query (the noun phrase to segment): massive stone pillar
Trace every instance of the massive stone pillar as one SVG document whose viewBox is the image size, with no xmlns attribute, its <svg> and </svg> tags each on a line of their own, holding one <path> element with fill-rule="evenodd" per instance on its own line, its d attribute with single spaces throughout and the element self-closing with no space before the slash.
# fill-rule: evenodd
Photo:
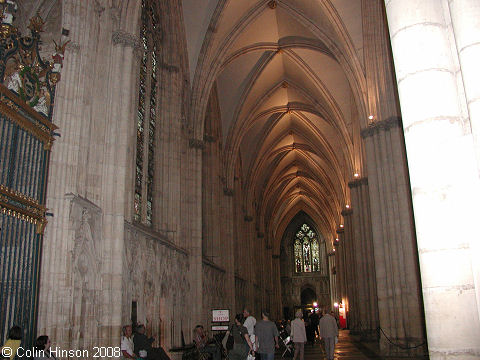
<svg viewBox="0 0 480 360">
<path fill-rule="evenodd" d="M 46 229 L 41 272 L 38 331 L 50 335 L 57 345 L 64 349 L 91 349 L 95 346 L 117 346 L 120 336 L 122 309 L 122 271 L 126 184 L 129 138 L 132 134 L 134 91 L 132 84 L 136 62 L 134 53 L 139 43 L 133 32 L 137 22 L 120 21 L 119 14 L 125 15 L 129 6 L 132 15 L 136 8 L 129 2 L 106 9 L 89 2 L 63 1 L 62 27 L 69 30 L 70 43 L 67 48 L 61 81 L 57 90 L 54 118 L 61 135 L 52 154 L 47 199 L 47 206 L 54 215 Z"/>
<path fill-rule="evenodd" d="M 407 171 L 400 118 L 392 118 L 379 122 L 373 123 L 362 132 L 366 147 L 372 225 L 372 229 L 380 326 L 381 330 L 381 351 L 386 354 L 403 353 L 413 354 L 422 352 L 426 347 L 409 348 L 417 346 L 424 342 L 424 330 L 416 247 Z"/>
<path fill-rule="evenodd" d="M 480 62 L 480 3 L 475 0 L 465 0 L 461 1 L 449 1 L 449 6 L 451 14 L 452 22 L 458 54 L 465 93 L 469 118 L 472 130 L 476 155 L 477 165 L 480 174 L 480 83 L 478 80 L 480 77 L 480 70 L 479 66 Z M 470 243 L 474 256 L 472 256 L 472 267 L 476 291 L 477 307 L 480 316 L 480 241 L 471 241 Z"/>
<path fill-rule="evenodd" d="M 472 77 L 471 70 L 463 67 L 478 50 L 478 43 L 470 42 L 478 33 L 478 1 L 425 0 L 420 2 L 412 0 L 385 0 L 400 99 L 414 208 L 430 359 L 478 359 L 480 355 L 480 324 L 477 294 L 479 289 L 475 279 L 478 275 L 478 268 L 475 264 L 480 255 L 475 247 L 480 237 L 477 226 L 480 184 L 472 131 L 475 127 L 475 109 L 479 100 L 469 99 L 470 114 L 467 110 L 467 98 L 470 98 L 472 81 L 478 88 L 478 76 Z M 460 23 L 460 15 L 465 22 Z"/>
<path fill-rule="evenodd" d="M 376 288 L 375 263 L 372 236 L 368 182 L 367 177 L 349 182 L 351 197 L 352 220 L 351 221 L 354 262 L 355 266 L 358 304 L 358 322 L 360 334 L 367 339 L 376 339 L 378 336 L 377 330 L 379 325 L 378 320 L 378 308 Z"/>
</svg>

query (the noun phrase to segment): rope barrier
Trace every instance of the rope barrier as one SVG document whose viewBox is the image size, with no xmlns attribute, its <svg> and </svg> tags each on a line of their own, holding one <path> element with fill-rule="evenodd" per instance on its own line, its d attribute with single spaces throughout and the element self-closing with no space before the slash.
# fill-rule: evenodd
<svg viewBox="0 0 480 360">
<path fill-rule="evenodd" d="M 395 346 L 404 350 L 416 349 L 417 348 L 422 346 L 426 344 L 426 342 L 425 341 L 418 345 L 410 347 L 394 343 L 390 338 L 389 338 L 381 327 L 377 328 L 380 329 L 381 333 L 382 333 L 389 343 Z"/>
</svg>

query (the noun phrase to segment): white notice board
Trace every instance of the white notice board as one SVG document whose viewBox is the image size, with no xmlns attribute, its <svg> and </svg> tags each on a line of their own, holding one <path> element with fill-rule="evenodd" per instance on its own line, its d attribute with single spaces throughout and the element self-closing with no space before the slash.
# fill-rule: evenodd
<svg viewBox="0 0 480 360">
<path fill-rule="evenodd" d="M 228 322 L 230 321 L 229 316 L 229 311 L 228 309 L 224 310 L 215 309 L 213 310 L 212 311 L 212 322 Z"/>
</svg>

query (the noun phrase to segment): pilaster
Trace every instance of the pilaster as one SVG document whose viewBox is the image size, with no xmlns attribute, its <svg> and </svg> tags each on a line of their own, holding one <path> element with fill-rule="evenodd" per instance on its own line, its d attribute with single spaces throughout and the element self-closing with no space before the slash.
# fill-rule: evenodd
<svg viewBox="0 0 480 360">
<path fill-rule="evenodd" d="M 378 308 L 376 288 L 375 264 L 371 225 L 368 185 L 368 178 L 362 178 L 353 181 L 348 184 L 350 188 L 351 198 L 352 220 L 354 251 L 357 279 L 356 285 L 358 294 L 359 314 L 358 320 L 359 324 L 359 331 L 363 338 L 370 340 L 378 339 Z"/>
<path fill-rule="evenodd" d="M 362 131 L 366 149 L 372 225 L 373 249 L 375 263 L 379 318 L 381 331 L 380 343 L 382 354 L 407 353 L 411 355 L 424 351 L 425 347 L 414 347 L 424 343 L 423 315 L 421 307 L 421 298 L 411 204 L 409 203 L 410 194 L 407 184 L 408 175 L 404 152 L 400 118 L 392 118 L 372 124 Z"/>
</svg>

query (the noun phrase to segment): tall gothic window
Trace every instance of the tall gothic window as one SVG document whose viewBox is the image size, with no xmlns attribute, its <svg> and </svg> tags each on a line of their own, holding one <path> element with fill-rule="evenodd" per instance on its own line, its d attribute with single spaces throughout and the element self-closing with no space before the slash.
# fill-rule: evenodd
<svg viewBox="0 0 480 360">
<path fill-rule="evenodd" d="M 311 230 L 307 224 L 303 224 L 297 232 L 294 244 L 294 253 L 295 271 L 296 273 L 309 272 L 316 272 L 320 271 L 320 265 L 319 242 L 315 232 Z"/>
<path fill-rule="evenodd" d="M 148 225 L 152 224 L 153 181 L 154 171 L 154 145 L 156 121 L 157 89 L 157 47 L 153 37 L 158 32 L 159 24 L 155 6 L 153 1 L 147 0 L 142 0 L 142 7 L 140 36 L 143 48 L 143 52 L 140 64 L 139 78 L 140 78 L 138 102 L 136 121 L 137 134 L 136 141 L 136 158 L 135 181 L 134 208 L 134 220 Z"/>
</svg>

